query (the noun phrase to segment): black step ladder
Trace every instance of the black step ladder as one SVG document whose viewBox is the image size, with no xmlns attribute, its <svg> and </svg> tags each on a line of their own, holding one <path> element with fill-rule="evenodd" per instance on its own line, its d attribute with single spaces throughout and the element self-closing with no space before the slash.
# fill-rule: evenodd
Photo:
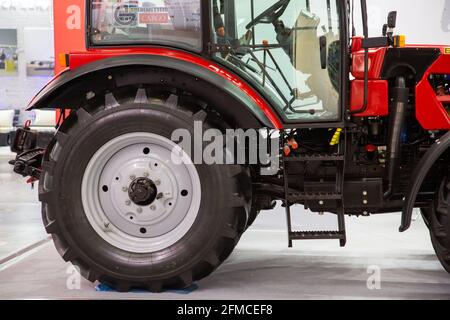
<svg viewBox="0 0 450 320">
<path fill-rule="evenodd" d="M 336 154 L 312 154 L 300 156 L 286 156 L 283 154 L 284 187 L 285 191 L 285 203 L 289 244 L 289 248 L 292 248 L 294 240 L 323 240 L 334 239 L 340 241 L 340 246 L 344 247 L 346 243 L 345 214 L 343 190 L 344 191 L 345 162 L 346 150 L 346 130 L 343 129 L 340 140 L 337 145 L 338 146 Z M 309 192 L 303 192 L 293 191 L 289 186 L 289 174 L 286 164 L 290 162 L 313 162 L 317 161 L 331 161 L 336 162 L 337 170 L 336 175 L 335 188 L 334 192 L 325 191 Z M 291 205 L 301 203 L 307 201 L 317 201 L 321 202 L 331 200 L 336 201 L 337 211 L 338 227 L 338 231 L 292 231 Z"/>
</svg>

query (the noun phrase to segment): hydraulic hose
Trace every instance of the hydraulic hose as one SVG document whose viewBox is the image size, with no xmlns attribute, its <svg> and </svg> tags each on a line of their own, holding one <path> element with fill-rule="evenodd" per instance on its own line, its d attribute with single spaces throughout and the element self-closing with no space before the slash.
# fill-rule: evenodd
<svg viewBox="0 0 450 320">
<path fill-rule="evenodd" d="M 394 183 L 397 169 L 398 170 L 401 159 L 402 143 L 402 132 L 405 124 L 406 116 L 406 111 L 409 98 L 409 90 L 406 86 L 406 82 L 404 77 L 401 76 L 396 79 L 396 86 L 394 89 L 394 106 L 391 112 L 391 115 L 389 129 L 389 139 L 387 159 L 387 174 L 386 178 L 388 183 L 388 188 L 384 195 L 384 199 L 390 198 L 394 193 Z"/>
</svg>

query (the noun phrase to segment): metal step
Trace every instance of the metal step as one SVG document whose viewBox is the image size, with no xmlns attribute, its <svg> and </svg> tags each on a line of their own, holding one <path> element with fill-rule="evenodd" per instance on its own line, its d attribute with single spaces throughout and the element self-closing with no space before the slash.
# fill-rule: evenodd
<svg viewBox="0 0 450 320">
<path fill-rule="evenodd" d="M 291 240 L 326 240 L 335 239 L 342 240 L 346 238 L 345 232 L 333 231 L 294 231 L 289 234 L 290 241 Z"/>
<path fill-rule="evenodd" d="M 291 203 L 295 203 L 300 201 L 317 200 L 342 200 L 343 197 L 342 194 L 327 192 L 301 192 L 297 193 L 289 193 L 287 197 L 287 200 Z"/>
<path fill-rule="evenodd" d="M 303 155 L 286 157 L 285 156 L 284 161 L 289 162 L 304 162 L 323 161 L 344 161 L 345 157 L 342 155 L 338 155 L 318 154 L 311 154 L 309 155 Z"/>
</svg>

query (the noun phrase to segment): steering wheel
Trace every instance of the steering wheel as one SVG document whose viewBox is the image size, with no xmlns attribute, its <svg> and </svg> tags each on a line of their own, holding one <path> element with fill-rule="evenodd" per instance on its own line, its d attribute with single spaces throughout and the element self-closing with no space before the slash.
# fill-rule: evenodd
<svg viewBox="0 0 450 320">
<path fill-rule="evenodd" d="M 250 29 L 259 24 L 269 24 L 273 23 L 277 20 L 283 15 L 287 8 L 290 3 L 291 0 L 280 0 L 250 22 L 246 27 L 246 29 Z"/>
</svg>

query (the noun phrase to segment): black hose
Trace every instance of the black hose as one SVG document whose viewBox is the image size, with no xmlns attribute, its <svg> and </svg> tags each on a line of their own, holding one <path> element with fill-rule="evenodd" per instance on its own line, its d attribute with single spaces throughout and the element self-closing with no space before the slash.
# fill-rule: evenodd
<svg viewBox="0 0 450 320">
<path fill-rule="evenodd" d="M 405 124 L 407 107 L 409 96 L 409 90 L 406 86 L 405 78 L 400 76 L 396 80 L 396 86 L 394 89 L 394 107 L 391 113 L 389 129 L 389 139 L 387 159 L 387 176 L 388 188 L 384 195 L 384 199 L 390 198 L 394 193 L 394 182 L 401 158 L 402 142 L 402 132 Z"/>
</svg>

